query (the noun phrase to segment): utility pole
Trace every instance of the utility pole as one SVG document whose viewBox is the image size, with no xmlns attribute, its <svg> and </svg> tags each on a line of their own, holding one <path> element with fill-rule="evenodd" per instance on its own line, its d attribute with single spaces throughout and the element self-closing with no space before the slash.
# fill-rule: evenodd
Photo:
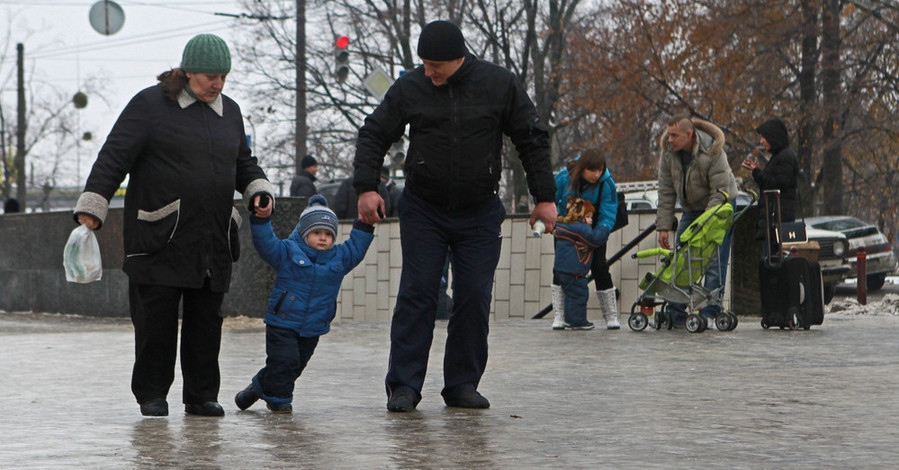
<svg viewBox="0 0 899 470">
<path fill-rule="evenodd" d="M 306 0 L 297 0 L 296 5 L 296 19 L 297 23 L 296 32 L 296 86 L 297 90 L 296 99 L 296 118 L 295 143 L 296 147 L 294 175 L 298 175 L 302 171 L 301 164 L 302 158 L 307 154 L 306 97 L 306 82 L 305 78 L 306 60 L 305 19 L 305 14 Z"/>
<path fill-rule="evenodd" d="M 17 43 L 17 78 L 18 86 L 17 93 L 18 97 L 17 116 L 17 149 L 15 159 L 15 166 L 17 174 L 16 180 L 17 188 L 17 196 L 20 206 L 20 210 L 24 212 L 27 204 L 26 199 L 27 195 L 25 165 L 25 143 L 26 121 L 24 74 L 24 47 L 22 43 Z"/>
</svg>

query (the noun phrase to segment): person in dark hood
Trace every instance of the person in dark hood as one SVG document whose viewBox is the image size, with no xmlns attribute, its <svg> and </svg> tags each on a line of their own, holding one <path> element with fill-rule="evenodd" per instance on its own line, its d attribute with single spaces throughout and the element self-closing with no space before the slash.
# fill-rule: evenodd
<svg viewBox="0 0 899 470">
<path fill-rule="evenodd" d="M 423 27 L 416 51 L 424 64 L 398 78 L 359 131 L 354 162 L 354 186 L 358 195 L 358 218 L 369 225 L 379 222 L 386 213 L 386 201 L 377 191 L 384 158 L 391 145 L 403 136 L 408 124 L 410 143 L 404 162 L 405 189 L 398 205 L 402 255 L 402 273 L 391 325 L 391 346 L 385 383 L 388 396 L 387 409 L 392 412 L 412 412 L 420 401 L 436 319 L 441 275 L 449 249 L 453 253 L 454 308 L 449 320 L 444 359 L 444 387 L 441 393 L 448 407 L 489 408 L 489 401 L 476 391 L 489 359 L 487 339 L 494 278 L 503 240 L 501 227 L 506 211 L 496 191 L 502 174 L 503 134 L 507 135 L 515 146 L 526 173 L 528 186 L 536 204 L 529 221 L 543 220 L 548 234 L 553 228 L 557 213 L 554 202 L 555 184 L 551 168 L 549 135 L 523 85 L 511 71 L 483 60 L 468 52 L 461 29 L 448 21 L 435 21 Z"/>
<path fill-rule="evenodd" d="M 760 144 L 771 153 L 771 157 L 764 169 L 760 168 L 758 161 L 752 158 L 748 158 L 742 163 L 743 167 L 751 170 L 753 179 L 757 183 L 762 194 L 768 190 L 780 190 L 781 222 L 791 222 L 795 220 L 798 214 L 798 185 L 799 167 L 798 160 L 794 152 L 790 147 L 789 131 L 783 121 L 777 118 L 773 118 L 766 121 L 757 127 L 756 131 L 760 134 Z M 766 200 L 763 195 L 762 203 L 763 211 L 760 211 L 757 237 L 764 240 L 765 213 L 774 209 L 770 206 L 775 202 Z"/>
</svg>

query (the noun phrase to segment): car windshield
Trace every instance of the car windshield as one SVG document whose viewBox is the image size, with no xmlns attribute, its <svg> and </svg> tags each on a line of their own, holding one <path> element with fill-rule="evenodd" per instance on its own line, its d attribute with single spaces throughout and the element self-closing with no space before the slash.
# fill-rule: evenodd
<svg viewBox="0 0 899 470">
<path fill-rule="evenodd" d="M 812 225 L 813 227 L 826 230 L 835 231 L 843 231 L 863 227 L 869 225 L 859 220 L 851 217 L 847 217 L 818 223 Z"/>
</svg>

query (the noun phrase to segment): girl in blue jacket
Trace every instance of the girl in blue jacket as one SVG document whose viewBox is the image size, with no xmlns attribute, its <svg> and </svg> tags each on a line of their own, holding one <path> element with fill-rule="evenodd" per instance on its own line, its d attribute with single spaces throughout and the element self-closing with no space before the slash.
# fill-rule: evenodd
<svg viewBox="0 0 899 470">
<path fill-rule="evenodd" d="M 266 365 L 253 377 L 250 385 L 236 395 L 235 402 L 242 411 L 261 398 L 273 413 L 291 413 L 294 385 L 310 359 L 321 335 L 326 334 L 336 313 L 336 301 L 343 278 L 362 261 L 373 239 L 374 227 L 356 220 L 348 240 L 338 245 L 334 244 L 337 232 L 337 216 L 329 208 L 325 196 L 313 195 L 310 200 L 295 229 L 287 239 L 281 240 L 276 237 L 269 218 L 250 217 L 253 242 L 261 258 L 273 266 L 278 274 L 270 296 L 264 320 L 266 324 Z"/>
<path fill-rule="evenodd" d="M 595 208 L 591 224 L 557 224 L 554 234 L 556 255 L 554 260 L 552 294 L 554 315 L 553 329 L 593 329 L 593 324 L 586 319 L 586 307 L 589 296 L 589 288 L 586 276 L 588 271 L 592 271 L 599 301 L 608 329 L 619 329 L 617 301 L 606 258 L 606 244 L 610 231 L 615 226 L 618 202 L 616 185 L 607 168 L 605 158 L 599 149 L 592 148 L 584 151 L 581 156 L 556 175 L 556 203 L 559 217 L 566 215 L 568 195 L 591 201 Z"/>
</svg>

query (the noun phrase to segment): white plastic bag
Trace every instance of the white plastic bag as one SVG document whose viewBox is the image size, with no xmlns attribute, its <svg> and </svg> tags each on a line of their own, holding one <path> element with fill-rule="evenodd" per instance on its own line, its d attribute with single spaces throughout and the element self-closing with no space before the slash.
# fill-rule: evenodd
<svg viewBox="0 0 899 470">
<path fill-rule="evenodd" d="M 99 245 L 93 231 L 84 225 L 79 225 L 70 235 L 64 250 L 64 264 L 67 282 L 90 283 L 101 279 L 102 273 L 102 266 Z"/>
</svg>

